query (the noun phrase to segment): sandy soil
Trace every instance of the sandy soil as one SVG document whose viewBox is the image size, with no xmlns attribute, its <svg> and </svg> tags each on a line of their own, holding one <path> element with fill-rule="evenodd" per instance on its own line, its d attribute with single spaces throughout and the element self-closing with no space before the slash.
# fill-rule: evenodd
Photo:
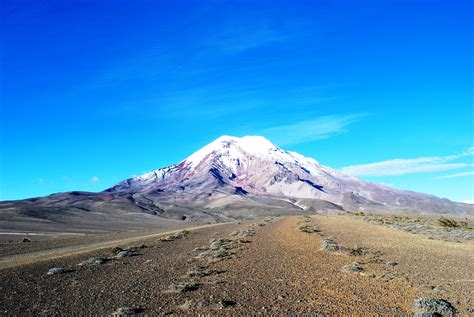
<svg viewBox="0 0 474 317">
<path fill-rule="evenodd" d="M 276 314 L 371 315 L 412 315 L 414 299 L 421 296 L 446 299 L 453 303 L 460 315 L 473 315 L 474 246 L 469 244 L 430 240 L 424 237 L 342 216 L 316 216 L 311 219 L 300 217 L 288 217 L 275 219 L 270 222 L 257 221 L 265 226 L 252 226 L 252 222 L 232 223 L 193 230 L 184 237 L 173 241 L 161 241 L 159 233 L 129 240 L 104 242 L 87 240 L 79 253 L 62 244 L 57 248 L 76 253 L 58 258 L 37 257 L 27 262 L 16 261 L 23 256 L 20 252 L 9 252 L 0 259 L 6 268 L 0 269 L 0 315 L 111 315 L 118 307 L 128 306 L 139 308 L 141 313 L 147 315 L 175 314 L 180 315 L 200 313 L 218 315 Z M 233 257 L 213 264 L 197 256 L 209 248 L 211 240 L 218 238 L 240 240 L 231 251 L 235 253 Z M 92 256 L 110 257 L 112 245 L 126 247 L 131 244 L 137 246 L 146 245 L 134 256 L 111 260 L 104 264 L 77 266 L 80 262 Z M 364 254 L 357 256 L 344 253 L 321 250 L 321 240 L 330 237 L 342 247 L 353 249 L 360 247 Z M 238 239 L 229 235 L 232 231 L 254 229 L 255 235 Z M 355 261 L 363 268 L 362 272 L 345 272 L 342 267 Z M 210 275 L 201 277 L 188 277 L 186 273 L 204 267 Z M 73 270 L 64 274 L 47 275 L 48 270 L 56 266 Z M 319 232 L 306 234 L 297 229 L 303 223 L 315 227 Z M 10 248 L 18 248 L 19 244 L 10 244 Z M 387 264 L 388 259 L 394 261 L 396 265 Z M 183 289 L 178 285 L 186 283 L 188 287 Z M 31 246 L 27 253 L 34 252 Z"/>
</svg>

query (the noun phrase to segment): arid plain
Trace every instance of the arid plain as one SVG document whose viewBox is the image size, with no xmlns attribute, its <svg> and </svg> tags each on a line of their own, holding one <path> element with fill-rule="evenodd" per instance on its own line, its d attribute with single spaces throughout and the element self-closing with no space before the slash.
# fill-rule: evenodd
<svg viewBox="0 0 474 317">
<path fill-rule="evenodd" d="M 442 315 L 471 316 L 474 312 L 474 250 L 472 229 L 447 229 L 439 225 L 434 218 L 368 215 L 348 213 L 344 215 L 288 216 L 203 226 L 170 232 L 131 232 L 27 242 L 12 241 L 1 245 L 0 272 L 0 314 L 5 316 L 20 315 L 122 315 L 132 314 L 157 315 L 210 314 L 214 315 L 243 314 L 404 315 L 441 311 Z M 434 306 L 425 300 L 440 300 Z"/>
</svg>

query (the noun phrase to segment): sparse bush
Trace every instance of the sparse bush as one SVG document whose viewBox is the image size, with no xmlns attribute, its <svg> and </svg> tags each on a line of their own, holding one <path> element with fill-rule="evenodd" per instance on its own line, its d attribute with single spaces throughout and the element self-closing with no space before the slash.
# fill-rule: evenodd
<svg viewBox="0 0 474 317">
<path fill-rule="evenodd" d="M 439 218 L 437 221 L 440 226 L 448 228 L 452 228 L 459 227 L 458 223 L 453 219 L 445 218 Z"/>
<path fill-rule="evenodd" d="M 70 272 L 70 271 L 71 270 L 60 267 L 54 267 L 50 269 L 47 273 L 47 275 L 52 275 L 65 273 Z"/>
<path fill-rule="evenodd" d="M 114 247 L 111 251 L 112 254 L 115 255 L 119 254 L 121 252 L 125 250 L 119 247 Z"/>
<path fill-rule="evenodd" d="M 123 250 L 121 251 L 117 254 L 118 259 L 119 258 L 129 257 L 131 256 L 138 255 L 134 252 L 129 250 Z"/>
<path fill-rule="evenodd" d="M 414 303 L 414 307 L 418 312 L 417 316 L 429 316 L 427 315 L 436 316 L 455 316 L 457 310 L 447 301 L 442 299 L 424 298 L 417 298 Z"/>
<path fill-rule="evenodd" d="M 329 251 L 335 252 L 339 251 L 340 248 L 338 244 L 334 241 L 330 239 L 325 239 L 321 241 L 321 249 Z"/>
<path fill-rule="evenodd" d="M 168 289 L 169 290 L 164 291 L 164 293 L 183 293 L 193 291 L 198 289 L 199 288 L 199 284 L 194 282 L 183 282 L 185 283 L 177 284 L 171 284 Z"/>
<path fill-rule="evenodd" d="M 175 233 L 165 237 L 160 238 L 160 241 L 173 241 L 185 237 L 190 234 L 190 231 L 186 230 L 180 230 L 182 231 L 175 232 Z"/>
<path fill-rule="evenodd" d="M 228 300 L 221 300 L 223 299 L 216 301 L 216 308 L 221 309 L 228 308 L 226 307 L 234 306 L 236 303 L 234 301 Z"/>
<path fill-rule="evenodd" d="M 119 308 L 111 314 L 113 315 L 111 316 L 117 317 L 132 316 L 137 314 L 141 312 L 142 310 L 142 309 L 134 307 L 125 306 Z"/>
<path fill-rule="evenodd" d="M 352 213 L 354 214 L 352 215 L 359 216 L 365 216 L 365 213 L 361 211 L 359 212 Z"/>
<path fill-rule="evenodd" d="M 243 237 L 247 237 L 255 235 L 255 232 L 250 230 L 237 230 L 239 231 L 234 231 L 228 235 L 231 235 L 229 236 Z"/>
<path fill-rule="evenodd" d="M 80 263 L 79 265 L 82 266 L 87 265 L 98 264 L 102 264 L 106 263 L 109 259 L 101 257 L 92 257 L 88 259 L 81 262 Z"/>
<path fill-rule="evenodd" d="M 354 248 L 350 248 L 348 249 L 349 253 L 349 255 L 354 256 L 362 256 L 366 253 L 365 252 L 361 247 L 358 247 Z"/>
<path fill-rule="evenodd" d="M 298 230 L 305 233 L 317 233 L 321 231 L 319 229 L 314 227 L 315 226 L 304 225 L 302 225 L 298 227 Z"/>
<path fill-rule="evenodd" d="M 360 272 L 364 271 L 364 268 L 357 262 L 353 262 L 353 263 L 343 266 L 342 269 L 343 271 L 356 272 Z"/>
</svg>

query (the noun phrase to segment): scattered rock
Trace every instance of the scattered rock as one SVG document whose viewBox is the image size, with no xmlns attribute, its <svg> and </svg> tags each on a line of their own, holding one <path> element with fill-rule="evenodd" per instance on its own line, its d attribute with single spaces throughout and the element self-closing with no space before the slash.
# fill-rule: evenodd
<svg viewBox="0 0 474 317">
<path fill-rule="evenodd" d="M 414 308 L 416 312 L 415 316 L 454 316 L 456 312 L 455 308 L 447 301 L 442 299 L 424 298 L 421 297 L 416 299 L 414 304 Z"/>
<path fill-rule="evenodd" d="M 335 252 L 339 251 L 340 248 L 338 244 L 334 241 L 330 239 L 325 239 L 321 241 L 321 246 L 322 250 L 326 250 L 328 251 Z"/>
<path fill-rule="evenodd" d="M 138 308 L 134 307 L 125 306 L 119 308 L 111 314 L 115 317 L 130 316 L 140 313 L 142 310 Z"/>
<path fill-rule="evenodd" d="M 363 272 L 364 270 L 364 268 L 357 262 L 353 262 L 353 263 L 344 266 L 341 268 L 345 271 L 354 272 Z"/>
<path fill-rule="evenodd" d="M 22 240 L 23 244 L 24 243 L 32 242 L 30 241 L 32 240 L 27 237 L 24 237 Z"/>
<path fill-rule="evenodd" d="M 53 275 L 66 273 L 71 271 L 71 270 L 60 267 L 54 267 L 50 269 L 47 273 L 47 275 Z"/>
<path fill-rule="evenodd" d="M 398 265 L 398 262 L 391 260 L 389 260 L 385 263 L 390 266 L 394 266 Z"/>
</svg>

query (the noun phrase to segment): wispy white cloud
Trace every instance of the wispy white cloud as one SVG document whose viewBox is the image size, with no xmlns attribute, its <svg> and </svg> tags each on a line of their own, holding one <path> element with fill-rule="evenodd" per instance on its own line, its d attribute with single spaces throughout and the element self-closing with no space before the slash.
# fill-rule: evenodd
<svg viewBox="0 0 474 317">
<path fill-rule="evenodd" d="M 96 176 L 94 176 L 91 178 L 91 182 L 94 183 L 98 182 L 99 180 L 100 179 Z"/>
<path fill-rule="evenodd" d="M 212 50 L 227 54 L 236 54 L 260 47 L 284 41 L 287 37 L 277 32 L 277 30 L 266 23 L 259 24 L 261 25 L 249 24 L 235 24 L 231 27 L 226 27 L 220 32 L 210 38 L 207 43 Z"/>
<path fill-rule="evenodd" d="M 467 171 L 469 172 L 465 172 L 452 174 L 436 177 L 438 179 L 454 178 L 459 177 L 474 175 L 474 171 Z"/>
<path fill-rule="evenodd" d="M 474 199 L 469 199 L 471 200 L 467 200 L 463 201 L 463 203 L 474 204 Z"/>
<path fill-rule="evenodd" d="M 269 128 L 260 131 L 260 134 L 267 137 L 272 140 L 277 144 L 282 146 L 302 143 L 319 140 L 326 139 L 332 136 L 343 133 L 347 131 L 346 127 L 352 123 L 360 120 L 367 115 L 365 114 L 347 114 L 345 115 L 331 115 L 319 117 L 315 119 L 302 121 L 287 125 L 283 125 Z"/>
<path fill-rule="evenodd" d="M 473 164 L 457 162 L 452 162 L 455 160 L 464 157 L 473 155 L 473 149 L 471 148 L 465 152 L 457 155 L 446 156 L 426 157 L 411 159 L 396 159 L 372 163 L 366 164 L 348 166 L 341 169 L 342 172 L 355 176 L 370 176 L 375 177 L 401 175 L 418 173 L 433 172 L 438 172 L 468 167 L 473 166 Z"/>
</svg>

